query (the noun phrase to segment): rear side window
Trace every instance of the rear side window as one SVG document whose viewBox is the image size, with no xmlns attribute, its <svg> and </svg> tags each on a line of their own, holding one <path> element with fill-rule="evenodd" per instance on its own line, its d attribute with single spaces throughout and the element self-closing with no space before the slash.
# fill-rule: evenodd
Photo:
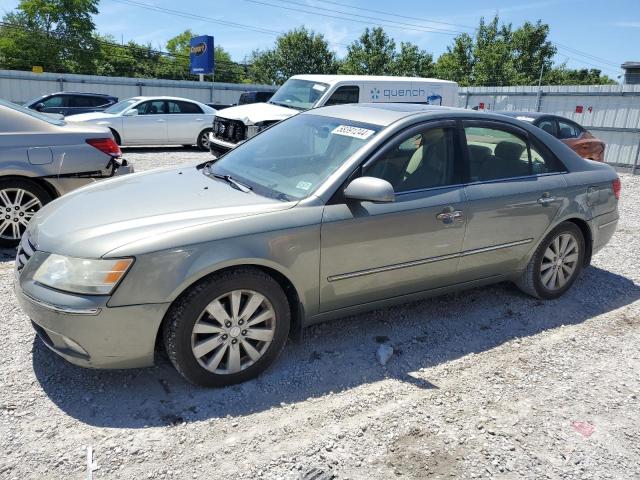
<svg viewBox="0 0 640 480">
<path fill-rule="evenodd" d="M 555 121 L 552 119 L 544 119 L 537 124 L 538 127 L 551 135 L 556 136 L 557 136 L 555 126 Z"/>
<path fill-rule="evenodd" d="M 564 121 L 562 120 L 558 120 L 559 130 L 558 138 L 563 139 L 572 139 L 580 137 L 582 133 L 582 128 L 578 125 L 571 122 Z"/>
<path fill-rule="evenodd" d="M 359 94 L 360 90 L 358 86 L 341 86 L 334 92 L 326 102 L 325 106 L 344 104 L 353 103 L 359 103 Z"/>
<path fill-rule="evenodd" d="M 79 95 L 69 97 L 69 106 L 79 108 L 86 108 L 97 107 L 105 105 L 109 103 L 107 99 L 103 97 L 98 97 Z"/>
<path fill-rule="evenodd" d="M 62 95 L 55 95 L 45 100 L 39 103 L 43 103 L 47 108 L 58 107 L 66 107 L 67 105 L 67 97 Z"/>
<path fill-rule="evenodd" d="M 486 181 L 519 177 L 553 172 L 558 171 L 557 164 L 554 159 L 539 146 L 532 145 L 523 137 L 509 131 L 498 128 L 468 126 L 464 128 L 468 149 L 470 177 L 470 181 Z"/>
<path fill-rule="evenodd" d="M 166 103 L 168 103 L 169 109 L 169 113 L 194 114 L 199 114 L 203 113 L 201 108 L 197 105 L 193 103 L 189 102 L 179 101 L 170 101 Z"/>
</svg>

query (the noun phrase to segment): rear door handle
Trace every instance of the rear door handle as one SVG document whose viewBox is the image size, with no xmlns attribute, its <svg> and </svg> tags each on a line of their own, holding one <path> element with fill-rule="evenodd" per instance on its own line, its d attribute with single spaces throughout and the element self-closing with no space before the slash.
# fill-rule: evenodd
<svg viewBox="0 0 640 480">
<path fill-rule="evenodd" d="M 463 212 L 459 210 L 446 210 L 437 215 L 436 218 L 446 224 L 450 224 L 454 222 L 454 220 L 458 219 L 463 217 Z"/>
<path fill-rule="evenodd" d="M 556 201 L 556 199 L 555 197 L 547 196 L 543 196 L 537 200 L 538 203 L 542 205 L 548 205 Z"/>
</svg>

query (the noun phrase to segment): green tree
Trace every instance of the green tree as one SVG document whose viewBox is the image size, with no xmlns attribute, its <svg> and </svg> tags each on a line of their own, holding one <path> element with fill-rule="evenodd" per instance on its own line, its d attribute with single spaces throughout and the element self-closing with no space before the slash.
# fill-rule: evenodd
<svg viewBox="0 0 640 480">
<path fill-rule="evenodd" d="M 21 0 L 15 11 L 4 14 L 3 24 L 0 28 L 0 59 L 5 68 L 16 68 L 29 69 L 34 65 L 41 65 L 48 71 L 77 71 L 83 73 L 92 73 L 94 56 L 99 48 L 94 35 L 95 26 L 92 16 L 98 13 L 98 0 Z"/>
<path fill-rule="evenodd" d="M 473 63 L 472 78 L 475 85 L 511 85 L 515 83 L 517 77 L 512 58 L 512 29 L 511 24 L 499 26 L 499 19 L 497 15 L 488 24 L 481 18 L 473 50 L 474 61 Z"/>
<path fill-rule="evenodd" d="M 329 49 L 328 44 L 323 35 L 307 30 L 304 26 L 290 31 L 278 37 L 274 48 L 266 50 L 255 50 L 250 57 L 249 75 L 252 81 L 260 83 L 271 83 L 280 84 L 293 75 L 306 73 L 325 74 L 337 73 L 337 65 L 335 53 Z"/>
<path fill-rule="evenodd" d="M 360 38 L 347 47 L 347 55 L 340 65 L 339 72 L 345 74 L 376 75 L 388 75 L 393 74 L 396 54 L 396 44 L 394 40 L 387 35 L 383 28 L 379 27 L 375 27 L 371 29 L 366 28 Z"/>
<path fill-rule="evenodd" d="M 471 84 L 474 64 L 473 49 L 474 42 L 470 35 L 465 33 L 455 38 L 452 46 L 447 47 L 447 51 L 440 56 L 435 65 L 436 76 L 440 78 L 455 81 L 462 86 L 467 86 Z"/>
<path fill-rule="evenodd" d="M 549 32 L 549 26 L 538 21 L 534 24 L 526 21 L 521 27 L 513 31 L 511 43 L 513 67 L 515 71 L 515 84 L 536 84 L 539 78 L 541 71 L 546 72 L 550 72 L 553 67 L 553 58 L 557 52 L 556 47 L 548 40 Z"/>
<path fill-rule="evenodd" d="M 433 56 L 424 50 L 422 50 L 416 45 L 410 42 L 401 42 L 400 46 L 400 50 L 395 56 L 392 66 L 392 74 L 400 76 L 425 77 L 430 77 L 434 76 L 435 70 L 435 66 L 433 62 Z"/>
</svg>

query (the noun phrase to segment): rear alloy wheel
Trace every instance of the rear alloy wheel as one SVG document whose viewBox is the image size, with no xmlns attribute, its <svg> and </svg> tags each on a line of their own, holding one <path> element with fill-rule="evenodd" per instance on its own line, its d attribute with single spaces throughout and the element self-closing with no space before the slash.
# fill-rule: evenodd
<svg viewBox="0 0 640 480">
<path fill-rule="evenodd" d="M 197 141 L 197 146 L 199 150 L 204 151 L 209 151 L 209 134 L 211 131 L 211 129 L 204 129 L 199 135 Z"/>
<path fill-rule="evenodd" d="M 18 180 L 4 180 L 0 181 L 0 247 L 13 247 L 19 244 L 20 239 L 24 233 L 29 222 L 36 212 L 51 200 L 51 196 L 41 187 L 35 183 L 28 180 L 16 179 Z"/>
<path fill-rule="evenodd" d="M 527 293 L 538 298 L 547 299 L 558 298 L 568 290 L 576 279 L 581 271 L 584 263 L 585 245 L 584 237 L 580 229 L 574 224 L 570 222 L 564 222 L 547 236 L 538 248 L 518 282 L 518 286 Z"/>
<path fill-rule="evenodd" d="M 269 276 L 258 270 L 242 269 L 215 276 L 195 287 L 174 305 L 168 315 L 164 330 L 165 347 L 173 364 L 184 377 L 193 383 L 204 386 L 223 386 L 241 382 L 257 376 L 273 362 L 283 347 L 289 331 L 290 315 L 289 306 L 286 296 L 278 284 Z"/>
</svg>

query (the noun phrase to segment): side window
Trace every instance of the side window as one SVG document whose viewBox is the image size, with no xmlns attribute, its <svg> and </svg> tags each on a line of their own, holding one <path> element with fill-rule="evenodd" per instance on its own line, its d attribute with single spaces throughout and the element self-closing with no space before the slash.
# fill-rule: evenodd
<svg viewBox="0 0 640 480">
<path fill-rule="evenodd" d="M 547 150 L 544 146 L 539 145 L 537 141 L 528 142 L 529 144 L 531 159 L 532 174 L 540 174 L 564 171 L 565 167 L 556 159 L 554 155 Z"/>
<path fill-rule="evenodd" d="M 191 102 L 177 101 L 174 102 L 168 101 L 170 113 L 195 114 L 203 114 L 202 110 L 199 106 Z"/>
<path fill-rule="evenodd" d="M 166 102 L 162 100 L 152 101 L 145 102 L 137 106 L 138 111 L 140 115 L 145 115 L 162 114 L 166 113 Z"/>
<path fill-rule="evenodd" d="M 559 130 L 558 139 L 572 139 L 577 138 L 582 134 L 582 129 L 578 125 L 561 120 L 558 120 Z"/>
<path fill-rule="evenodd" d="M 479 127 L 464 127 L 468 147 L 471 181 L 484 181 L 515 177 L 526 176 L 530 174 L 528 149 L 526 141 L 513 133 L 495 128 Z"/>
<path fill-rule="evenodd" d="M 555 121 L 552 119 L 544 119 L 537 124 L 538 127 L 551 135 L 556 136 L 557 136 L 555 126 Z"/>
<path fill-rule="evenodd" d="M 88 108 L 93 107 L 100 106 L 107 103 L 104 99 L 96 97 L 78 95 L 69 98 L 69 106 L 79 108 Z"/>
<path fill-rule="evenodd" d="M 455 129 L 446 127 L 444 128 L 430 128 L 406 138 L 398 145 L 366 169 L 363 175 L 381 178 L 390 182 L 397 193 L 451 185 L 459 183 L 457 172 L 455 166 L 454 141 Z"/>
<path fill-rule="evenodd" d="M 47 99 L 42 102 L 45 106 L 47 108 L 63 107 L 67 106 L 66 97 L 61 95 L 55 95 Z"/>
<path fill-rule="evenodd" d="M 336 90 L 324 104 L 326 106 L 343 104 L 354 103 L 359 103 L 359 94 L 360 90 L 358 86 L 341 86 Z"/>
</svg>

